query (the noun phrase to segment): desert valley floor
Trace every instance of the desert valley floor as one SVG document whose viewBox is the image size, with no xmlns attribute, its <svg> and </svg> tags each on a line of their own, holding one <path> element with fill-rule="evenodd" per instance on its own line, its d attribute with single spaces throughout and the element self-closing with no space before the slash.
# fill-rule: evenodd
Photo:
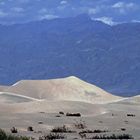
<svg viewBox="0 0 140 140">
<path fill-rule="evenodd" d="M 41 137 L 50 133 L 54 134 L 54 128 L 66 128 L 67 132 L 58 133 L 66 139 L 94 139 L 95 136 L 112 136 L 114 133 L 116 136 L 126 134 L 130 135 L 134 140 L 140 140 L 140 96 L 126 98 L 115 96 L 95 86 L 85 82 L 75 77 L 70 77 L 66 78 L 49 80 L 26 80 L 20 81 L 15 84 L 11 86 L 0 86 L 0 128 L 4 130 L 9 133 L 11 133 L 10 129 L 13 127 L 17 128 L 18 132 L 14 135 L 21 135 L 31 137 L 37 140 Z M 71 115 L 79 113 L 82 116 L 71 116 Z M 33 131 L 29 131 L 29 127 L 33 127 Z"/>
</svg>

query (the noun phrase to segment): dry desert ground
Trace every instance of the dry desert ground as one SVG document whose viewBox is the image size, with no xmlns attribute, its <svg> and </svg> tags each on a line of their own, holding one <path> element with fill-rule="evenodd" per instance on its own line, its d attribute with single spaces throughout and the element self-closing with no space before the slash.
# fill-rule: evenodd
<svg viewBox="0 0 140 140">
<path fill-rule="evenodd" d="M 70 77 L 66 78 L 47 80 L 26 80 L 20 81 L 15 84 L 11 86 L 0 86 L 0 128 L 4 130 L 8 133 L 11 133 L 11 128 L 14 127 L 16 128 L 18 132 L 12 135 L 20 135 L 29 137 L 37 140 L 43 136 L 46 136 L 52 134 L 57 134 L 61 136 L 65 139 L 94 139 L 95 136 L 102 136 L 106 137 L 115 134 L 116 136 L 125 134 L 136 140 L 140 140 L 140 96 L 131 97 L 127 98 L 119 97 L 111 94 L 95 86 L 85 82 L 75 77 Z"/>
</svg>

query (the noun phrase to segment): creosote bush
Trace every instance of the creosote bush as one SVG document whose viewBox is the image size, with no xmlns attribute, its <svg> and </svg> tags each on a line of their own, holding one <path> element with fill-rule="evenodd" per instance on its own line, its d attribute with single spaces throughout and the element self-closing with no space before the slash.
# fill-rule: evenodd
<svg viewBox="0 0 140 140">
<path fill-rule="evenodd" d="M 83 129 L 87 128 L 86 123 L 85 125 L 85 121 L 80 120 L 80 122 L 78 122 L 74 123 L 75 128 L 79 129 Z"/>
<path fill-rule="evenodd" d="M 79 113 L 66 113 L 66 116 L 73 117 L 81 117 L 81 114 Z"/>
<path fill-rule="evenodd" d="M 55 133 L 51 133 L 45 136 L 40 137 L 39 140 L 48 140 L 61 139 L 67 139 L 65 138 L 67 137 L 62 134 Z"/>
<path fill-rule="evenodd" d="M 127 114 L 128 117 L 135 117 L 137 115 L 133 114 Z"/>
<path fill-rule="evenodd" d="M 87 139 L 116 139 L 120 140 L 125 139 L 133 139 L 133 137 L 131 135 L 127 134 L 119 134 L 117 135 L 113 134 L 109 136 L 105 135 L 97 135 Z"/>
<path fill-rule="evenodd" d="M 18 133 L 17 129 L 14 127 L 11 128 L 11 133 Z"/>
<path fill-rule="evenodd" d="M 51 132 L 58 133 L 74 133 L 76 131 L 73 131 L 68 128 L 64 125 L 61 127 L 56 127 L 51 130 Z"/>
<path fill-rule="evenodd" d="M 56 115 L 55 117 L 62 117 L 60 115 Z"/>
<path fill-rule="evenodd" d="M 27 131 L 34 131 L 32 126 L 29 126 L 27 129 Z"/>
<path fill-rule="evenodd" d="M 60 111 L 59 114 L 64 115 L 64 112 Z"/>
<path fill-rule="evenodd" d="M 126 128 L 121 128 L 121 131 L 126 131 Z"/>
<path fill-rule="evenodd" d="M 94 129 L 96 130 L 84 130 L 80 132 L 79 131 L 79 135 L 81 133 L 105 133 L 110 131 L 106 130 Z"/>
<path fill-rule="evenodd" d="M 29 140 L 29 138 L 25 137 L 20 137 L 11 135 L 4 133 L 6 132 L 0 129 L 0 140 Z"/>
</svg>

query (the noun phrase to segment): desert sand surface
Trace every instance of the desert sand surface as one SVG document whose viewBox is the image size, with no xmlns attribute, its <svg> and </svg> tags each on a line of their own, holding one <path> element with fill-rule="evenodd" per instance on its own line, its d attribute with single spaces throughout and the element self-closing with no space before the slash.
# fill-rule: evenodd
<svg viewBox="0 0 140 140">
<path fill-rule="evenodd" d="M 115 100 L 120 100 L 121 98 L 122 97 L 115 96 L 105 91 L 100 88 L 93 85 L 85 82 L 76 77 L 72 76 L 70 77 L 58 79 L 46 80 L 23 80 L 18 82 L 2 91 L 14 93 L 22 95 L 27 96 L 38 99 L 57 100 L 61 100 L 80 101 L 92 103 L 100 103 L 111 102 Z"/>
<path fill-rule="evenodd" d="M 113 134 L 118 135 L 123 134 L 127 134 L 132 135 L 133 139 L 140 140 L 140 102 L 140 96 L 126 98 L 115 96 L 95 86 L 85 82 L 75 77 L 70 77 L 66 78 L 49 80 L 36 80 L 38 81 L 28 80 L 20 81 L 13 85 L 8 87 L 3 88 L 0 93 L 0 128 L 5 130 L 7 133 L 11 133 L 10 129 L 13 127 L 17 127 L 18 133 L 13 135 L 21 135 L 31 137 L 37 140 L 44 135 L 50 134 L 52 129 L 56 127 L 61 127 L 64 125 L 73 132 L 69 133 L 58 133 L 66 137 L 63 139 L 87 139 L 92 138 L 96 135 L 105 135 L 110 136 Z M 67 116 L 66 113 L 80 113 L 82 116 Z M 83 135 L 79 132 L 87 131 L 88 130 L 92 131 L 92 133 L 88 133 L 88 132 Z M 26 129 L 30 126 L 33 126 L 33 131 L 29 131 Z M 94 130 L 100 130 L 103 132 L 97 133 L 93 133 Z M 83 128 L 78 126 L 82 124 Z"/>
</svg>

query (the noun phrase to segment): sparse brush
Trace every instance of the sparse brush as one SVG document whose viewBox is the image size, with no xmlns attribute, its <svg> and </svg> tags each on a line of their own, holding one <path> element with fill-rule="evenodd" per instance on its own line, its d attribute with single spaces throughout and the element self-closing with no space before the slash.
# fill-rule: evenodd
<svg viewBox="0 0 140 140">
<path fill-rule="evenodd" d="M 20 137 L 6 134 L 5 131 L 4 131 L 0 129 L 0 140 L 29 140 L 29 138 L 25 137 Z"/>
<path fill-rule="evenodd" d="M 64 115 L 64 112 L 60 111 L 59 114 Z"/>
<path fill-rule="evenodd" d="M 81 117 L 81 114 L 79 113 L 66 113 L 66 116 L 75 117 Z"/>
<path fill-rule="evenodd" d="M 34 131 L 32 126 L 29 126 L 27 129 L 27 131 Z"/>
<path fill-rule="evenodd" d="M 133 137 L 131 135 L 127 134 L 119 134 L 117 135 L 113 134 L 109 136 L 105 135 L 97 135 L 87 139 L 120 139 L 118 140 L 127 139 L 133 139 Z"/>
<path fill-rule="evenodd" d="M 105 133 L 110 131 L 106 130 L 94 129 L 96 130 L 84 130 L 80 132 L 79 131 L 79 135 L 81 133 Z"/>
<path fill-rule="evenodd" d="M 58 133 L 74 133 L 76 131 L 73 131 L 68 128 L 64 125 L 61 127 L 56 127 L 51 130 L 51 132 Z"/>
<path fill-rule="evenodd" d="M 11 128 L 11 133 L 18 133 L 17 129 L 14 127 Z"/>
<path fill-rule="evenodd" d="M 61 139 L 66 139 L 66 136 L 65 136 L 61 134 L 53 133 L 51 133 L 45 136 L 40 137 L 39 140 L 48 140 Z"/>
<path fill-rule="evenodd" d="M 81 121 L 79 122 L 74 123 L 75 128 L 79 129 L 83 129 L 87 128 L 87 127 L 84 121 L 83 122 Z"/>
<path fill-rule="evenodd" d="M 133 114 L 127 114 L 128 117 L 135 117 L 137 115 Z"/>
</svg>

